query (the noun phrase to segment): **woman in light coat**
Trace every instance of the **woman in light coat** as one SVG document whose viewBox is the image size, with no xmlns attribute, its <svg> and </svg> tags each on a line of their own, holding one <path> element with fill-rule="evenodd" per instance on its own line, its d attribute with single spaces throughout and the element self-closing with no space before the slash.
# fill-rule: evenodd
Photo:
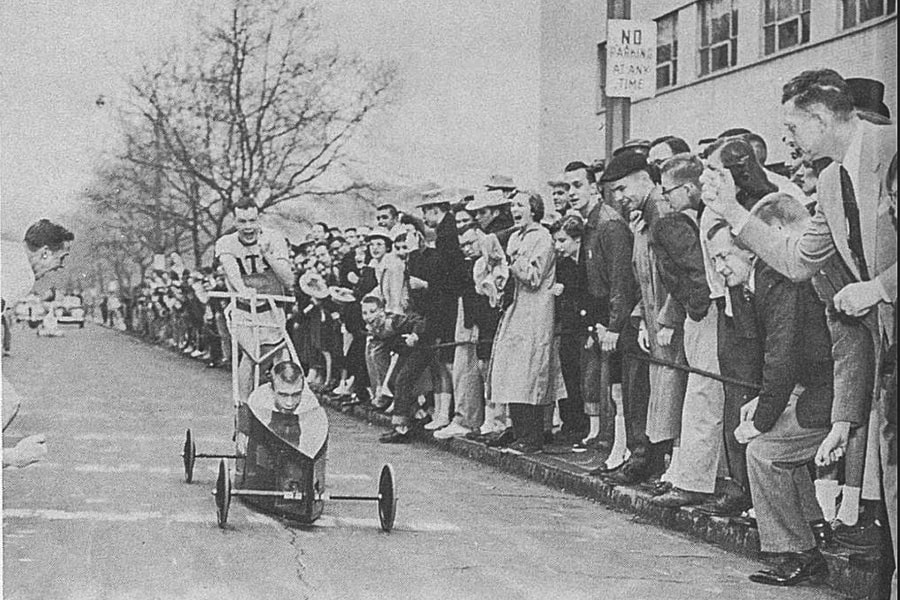
<svg viewBox="0 0 900 600">
<path fill-rule="evenodd" d="M 542 451 L 543 423 L 543 407 L 554 400 L 555 379 L 551 375 L 551 359 L 553 348 L 555 297 L 553 291 L 555 280 L 555 255 L 552 236 L 540 223 L 544 212 L 543 200 L 537 195 L 520 194 L 513 199 L 511 208 L 517 228 L 511 236 L 507 248 L 511 275 L 514 282 L 512 302 L 504 313 L 495 340 L 491 362 L 490 386 L 493 402 L 508 405 L 517 441 L 511 448 L 524 453 L 533 453 Z"/>
</svg>

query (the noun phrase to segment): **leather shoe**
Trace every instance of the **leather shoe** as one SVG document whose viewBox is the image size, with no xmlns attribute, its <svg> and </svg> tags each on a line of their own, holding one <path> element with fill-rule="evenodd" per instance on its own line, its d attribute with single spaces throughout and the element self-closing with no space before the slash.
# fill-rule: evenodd
<svg viewBox="0 0 900 600">
<path fill-rule="evenodd" d="M 508 450 L 517 453 L 530 455 L 540 453 L 544 450 L 541 446 L 532 444 L 522 441 L 518 441 L 509 446 Z"/>
<path fill-rule="evenodd" d="M 650 477 L 649 470 L 645 461 L 629 459 L 618 468 L 607 473 L 601 476 L 606 483 L 615 486 L 626 486 L 638 484 Z"/>
<path fill-rule="evenodd" d="M 390 432 L 380 436 L 379 441 L 380 443 L 393 444 L 406 444 L 412 442 L 411 436 L 409 432 L 403 433 L 395 429 Z"/>
<path fill-rule="evenodd" d="M 867 523 L 860 522 L 855 525 L 848 525 L 839 520 L 835 520 L 831 526 L 833 533 L 833 540 L 840 546 L 853 550 L 865 551 L 877 548 L 882 543 L 882 530 L 874 521 Z"/>
<path fill-rule="evenodd" d="M 506 447 L 513 443 L 516 439 L 513 430 L 510 428 L 499 433 L 488 435 L 485 444 L 489 447 Z"/>
<path fill-rule="evenodd" d="M 739 516 L 752 505 L 750 498 L 745 495 L 739 494 L 730 494 L 726 493 L 717 495 L 712 501 L 698 507 L 698 510 L 706 514 L 726 517 Z"/>
<path fill-rule="evenodd" d="M 792 553 L 786 557 L 782 563 L 773 569 L 762 570 L 749 576 L 750 580 L 756 583 L 784 587 L 793 586 L 806 581 L 824 579 L 828 574 L 827 562 L 817 548 L 803 553 Z"/>
<path fill-rule="evenodd" d="M 612 445 L 609 441 L 601 440 L 600 436 L 594 436 L 585 438 L 575 443 L 573 446 L 576 449 L 611 450 Z"/>
<path fill-rule="evenodd" d="M 702 504 L 710 499 L 710 494 L 684 490 L 680 488 L 674 487 L 671 490 L 659 496 L 652 498 L 651 502 L 659 506 L 668 507 L 672 508 L 693 505 Z"/>
</svg>

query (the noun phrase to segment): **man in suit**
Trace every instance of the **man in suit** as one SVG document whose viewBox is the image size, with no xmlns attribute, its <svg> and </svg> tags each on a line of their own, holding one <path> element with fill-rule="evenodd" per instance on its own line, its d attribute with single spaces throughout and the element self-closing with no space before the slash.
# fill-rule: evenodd
<svg viewBox="0 0 900 600">
<path fill-rule="evenodd" d="M 883 350 L 894 338 L 893 311 L 897 296 L 896 237 L 886 207 L 889 195 L 883 184 L 890 160 L 896 151 L 896 132 L 893 127 L 876 125 L 860 118 L 854 108 L 852 95 L 845 80 L 831 69 L 803 72 L 784 85 L 782 101 L 787 144 L 804 159 L 810 161 L 826 157 L 834 160 L 820 175 L 816 212 L 803 231 L 789 232 L 768 226 L 753 217 L 735 201 L 734 187 L 729 174 L 723 171 L 704 172 L 704 200 L 709 208 L 729 222 L 740 241 L 776 270 L 793 280 L 807 280 L 823 268 L 830 257 L 837 254 L 856 280 L 842 288 L 834 297 L 834 308 L 851 316 L 863 317 L 870 327 L 875 360 L 871 368 L 877 370 Z M 890 529 L 895 546 L 897 538 L 897 466 L 887 461 L 886 412 L 882 402 L 876 401 L 882 448 L 883 485 Z M 850 426 L 849 422 L 835 422 L 827 441 L 830 451 L 846 448 Z M 897 599 L 896 569 L 892 584 L 892 598 Z"/>
<path fill-rule="evenodd" d="M 746 310 L 762 344 L 763 367 L 762 384 L 758 397 L 741 407 L 741 424 L 733 432 L 739 443 L 746 444 L 748 478 L 756 512 L 762 551 L 784 555 L 781 565 L 751 575 L 751 581 L 770 585 L 789 586 L 827 575 L 828 569 L 809 523 L 822 521 L 823 517 L 806 464 L 811 460 L 828 432 L 833 398 L 833 368 L 830 338 L 825 318 L 825 309 L 809 282 L 792 282 L 757 258 L 754 253 L 738 246 L 728 224 L 720 221 L 709 230 L 710 252 L 718 272 L 722 274 L 730 287 L 740 289 L 749 302 L 733 309 Z M 791 202 L 796 211 L 793 216 L 802 226 L 805 210 Z"/>
</svg>

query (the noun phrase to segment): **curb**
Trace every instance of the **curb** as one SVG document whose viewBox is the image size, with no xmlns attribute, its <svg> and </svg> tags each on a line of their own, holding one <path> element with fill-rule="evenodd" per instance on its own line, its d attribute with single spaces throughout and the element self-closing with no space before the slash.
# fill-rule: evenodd
<svg viewBox="0 0 900 600">
<path fill-rule="evenodd" d="M 666 508 L 653 504 L 649 493 L 638 488 L 609 485 L 599 478 L 586 476 L 584 470 L 548 455 L 528 456 L 510 454 L 463 438 L 438 440 L 428 435 L 416 435 L 415 443 L 423 443 L 557 489 L 602 503 L 617 511 L 634 514 L 637 520 L 686 534 L 703 541 L 757 560 L 762 558 L 757 530 L 749 525 L 726 518 L 707 515 L 692 507 Z M 893 566 L 889 552 L 880 555 L 864 554 L 832 546 L 822 551 L 829 566 L 828 586 L 854 600 L 879 600 L 885 596 L 881 593 L 886 575 L 889 579 Z M 330 409 L 377 425 L 391 427 L 390 417 L 366 405 L 342 407 L 340 402 L 326 398 L 323 403 Z"/>
</svg>

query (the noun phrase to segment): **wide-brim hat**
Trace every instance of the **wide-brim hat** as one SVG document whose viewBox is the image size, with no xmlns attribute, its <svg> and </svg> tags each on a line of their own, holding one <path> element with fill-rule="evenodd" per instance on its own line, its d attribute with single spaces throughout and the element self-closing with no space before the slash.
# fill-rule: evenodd
<svg viewBox="0 0 900 600">
<path fill-rule="evenodd" d="M 414 205 L 418 208 L 423 209 L 431 206 L 448 205 L 452 204 L 456 199 L 454 194 L 449 190 L 442 188 L 436 188 L 423 191 L 420 198 Z"/>
<path fill-rule="evenodd" d="M 476 211 L 485 208 L 492 208 L 501 207 L 505 205 L 510 204 L 511 200 L 505 196 L 503 192 L 499 190 L 492 190 L 490 191 L 475 193 L 473 201 L 466 206 L 466 210 L 471 211 Z"/>
<path fill-rule="evenodd" d="M 390 231 L 385 228 L 381 227 L 374 227 L 370 232 L 366 234 L 365 239 L 370 240 L 375 238 L 379 238 L 383 239 L 387 242 L 393 242 L 393 238 L 390 233 Z"/>
<path fill-rule="evenodd" d="M 299 286 L 301 291 L 308 296 L 319 299 L 323 299 L 330 296 L 329 289 L 323 277 L 318 272 L 312 271 L 307 271 L 299 278 Z"/>
<path fill-rule="evenodd" d="M 846 80 L 852 99 L 854 106 L 857 110 L 866 112 L 881 116 L 885 119 L 891 120 L 891 111 L 883 101 L 885 88 L 884 84 L 880 81 L 866 78 L 850 78 Z"/>
<path fill-rule="evenodd" d="M 333 301 L 346 304 L 355 302 L 356 300 L 355 296 L 352 290 L 348 288 L 335 286 L 329 286 L 329 295 Z"/>
<path fill-rule="evenodd" d="M 305 384 L 305 380 L 302 369 L 299 365 L 291 361 L 283 361 L 276 364 L 272 369 L 272 388 L 276 393 L 283 394 L 299 394 L 304 390 Z"/>
<path fill-rule="evenodd" d="M 487 190 L 511 190 L 518 189 L 512 177 L 504 175 L 491 175 L 488 182 L 484 185 Z"/>
</svg>

